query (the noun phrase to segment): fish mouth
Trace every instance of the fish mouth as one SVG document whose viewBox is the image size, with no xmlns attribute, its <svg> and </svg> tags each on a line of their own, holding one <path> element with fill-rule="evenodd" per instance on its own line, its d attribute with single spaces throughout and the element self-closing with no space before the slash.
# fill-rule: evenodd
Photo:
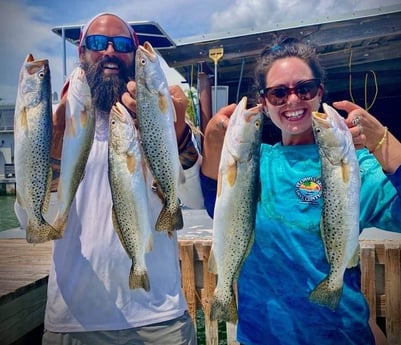
<svg viewBox="0 0 401 345">
<path fill-rule="evenodd" d="M 155 51 L 152 46 L 148 41 L 145 41 L 143 45 L 139 45 L 138 49 L 144 54 L 153 62 L 155 62 L 157 57 Z"/>
<path fill-rule="evenodd" d="M 329 123 L 329 118 L 328 114 L 319 112 L 315 111 L 317 112 L 312 112 L 312 117 L 317 123 L 326 128 L 330 128 L 331 127 Z"/>
<path fill-rule="evenodd" d="M 115 102 L 117 103 L 113 106 L 113 113 L 117 116 L 120 121 L 125 122 L 125 118 L 123 108 L 124 110 L 124 106 L 119 102 Z"/>
</svg>

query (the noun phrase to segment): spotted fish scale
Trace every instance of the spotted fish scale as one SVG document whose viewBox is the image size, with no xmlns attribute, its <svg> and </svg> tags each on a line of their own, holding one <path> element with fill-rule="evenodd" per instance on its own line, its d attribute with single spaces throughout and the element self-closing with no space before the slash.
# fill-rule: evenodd
<svg viewBox="0 0 401 345">
<path fill-rule="evenodd" d="M 113 203 L 113 224 L 123 246 L 132 261 L 129 277 L 129 285 L 130 289 L 142 288 L 146 291 L 150 291 L 150 285 L 145 258 L 145 253 L 152 249 L 152 232 L 148 205 L 146 173 L 146 167 L 139 135 L 132 118 L 128 111 L 121 103 L 117 103 L 111 110 L 109 122 L 109 151 L 108 155 L 109 165 L 109 178 Z"/>
<path fill-rule="evenodd" d="M 50 185 L 52 177 L 50 165 L 50 152 L 52 133 L 51 81 L 48 60 L 34 60 L 33 56 L 29 54 L 22 66 L 20 72 L 16 103 L 14 121 L 15 162 L 17 203 L 25 210 L 27 215 L 26 240 L 31 243 L 38 243 L 60 238 L 60 234 L 47 222 L 43 216 L 47 212 L 50 196 Z"/>
<path fill-rule="evenodd" d="M 63 142 L 60 171 L 60 177 L 57 192 L 59 204 L 54 226 L 59 231 L 63 234 L 68 218 L 70 208 L 76 192 L 80 183 L 83 178 L 87 160 L 92 146 L 95 128 L 95 115 L 94 108 L 92 104 L 91 92 L 86 79 L 85 73 L 81 67 L 76 67 L 72 72 L 69 79 L 65 119 L 66 125 L 63 138 Z"/>
<path fill-rule="evenodd" d="M 319 149 L 319 154 L 321 161 L 321 171 L 323 207 L 320 225 L 321 235 L 330 269 L 327 275 L 311 293 L 309 297 L 310 301 L 326 306 L 331 309 L 336 309 L 341 299 L 344 273 L 347 268 L 356 266 L 359 259 L 359 213 L 360 203 L 359 199 L 360 185 L 359 166 L 351 134 L 343 119 L 335 109 L 326 104 L 323 104 L 324 113 L 313 112 L 312 117 L 312 122 L 315 139 Z"/>
<path fill-rule="evenodd" d="M 237 307 L 233 289 L 233 284 L 237 278 L 239 271 L 253 241 L 254 227 L 258 188 L 259 164 L 259 156 L 261 137 L 261 125 L 262 117 L 260 105 L 246 110 L 247 100 L 245 96 L 237 106 L 230 119 L 224 140 L 219 168 L 217 197 L 214 211 L 213 232 L 213 241 L 210 258 L 208 264 L 209 271 L 217 274 L 218 278 L 211 305 L 211 319 L 235 323 L 237 319 Z"/>
<path fill-rule="evenodd" d="M 139 46 L 136 53 L 136 84 L 137 118 L 144 151 L 151 171 L 155 180 L 158 194 L 163 202 L 163 206 L 156 223 L 155 230 L 169 232 L 183 228 L 183 217 L 177 193 L 178 185 L 185 180 L 179 158 L 174 125 L 176 117 L 174 106 L 170 95 L 166 78 L 159 61 L 159 57 L 149 42 Z"/>
</svg>

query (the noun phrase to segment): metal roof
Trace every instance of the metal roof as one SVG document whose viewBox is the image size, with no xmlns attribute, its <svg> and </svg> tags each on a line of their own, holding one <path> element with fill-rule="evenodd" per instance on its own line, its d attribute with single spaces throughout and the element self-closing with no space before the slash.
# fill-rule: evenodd
<svg viewBox="0 0 401 345">
<path fill-rule="evenodd" d="M 140 44 L 142 44 L 146 41 L 150 42 L 154 48 L 161 49 L 167 49 L 175 47 L 175 43 L 159 25 L 158 23 L 151 21 L 128 21 L 129 24 L 137 34 Z M 64 35 L 66 41 L 68 41 L 74 45 L 78 45 L 80 32 L 84 24 L 79 25 L 61 26 L 53 28 L 52 31 L 61 37 Z"/>
<path fill-rule="evenodd" d="M 266 44 L 276 35 L 296 37 L 315 45 L 328 75 L 326 88 L 331 95 L 348 90 L 350 75 L 352 76 L 352 89 L 357 93 L 376 81 L 382 95 L 401 97 L 401 5 L 395 5 L 367 11 L 356 12 L 344 17 L 330 17 L 322 18 L 318 21 L 293 25 L 282 25 L 259 30 L 252 29 L 220 34 L 204 35 L 177 40 L 176 48 L 160 52 L 171 68 L 176 68 L 188 81 L 192 78 L 196 84 L 196 74 L 190 77 L 190 71 L 204 61 L 202 68 L 213 76 L 214 62 L 209 57 L 209 49 L 223 48 L 225 53 L 217 65 L 217 73 L 218 85 L 228 85 L 230 90 L 229 98 L 231 102 L 237 101 L 238 96 L 249 95 L 256 60 Z"/>
</svg>

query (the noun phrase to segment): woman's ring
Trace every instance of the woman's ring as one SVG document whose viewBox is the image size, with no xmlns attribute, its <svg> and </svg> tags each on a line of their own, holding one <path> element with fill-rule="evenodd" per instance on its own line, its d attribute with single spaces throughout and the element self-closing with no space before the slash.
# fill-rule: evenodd
<svg viewBox="0 0 401 345">
<path fill-rule="evenodd" d="M 218 122 L 218 126 L 223 129 L 225 129 L 225 123 L 226 119 L 225 117 L 223 118 Z"/>
<path fill-rule="evenodd" d="M 355 115 L 357 116 L 352 120 L 352 124 L 355 126 L 359 125 L 360 121 L 360 117 L 359 115 Z"/>
</svg>

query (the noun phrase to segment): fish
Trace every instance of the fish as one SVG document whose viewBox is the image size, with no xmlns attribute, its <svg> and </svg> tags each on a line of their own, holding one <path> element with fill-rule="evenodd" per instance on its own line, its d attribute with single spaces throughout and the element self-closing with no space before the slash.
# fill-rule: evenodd
<svg viewBox="0 0 401 345">
<path fill-rule="evenodd" d="M 52 172 L 50 164 L 50 151 L 52 135 L 52 109 L 51 76 L 48 59 L 35 60 L 32 54 L 28 54 L 20 70 L 14 118 L 14 133 L 15 153 L 14 157 L 16 180 L 16 201 L 25 211 L 27 215 L 26 237 L 27 243 L 40 243 L 60 238 L 60 233 L 50 225 L 43 216 L 48 210 L 50 199 L 50 186 L 52 178 Z"/>
<path fill-rule="evenodd" d="M 147 177 L 147 168 L 138 129 L 134 126 L 134 121 L 128 111 L 121 103 L 117 102 L 111 109 L 109 121 L 109 150 L 108 154 L 109 168 L 109 180 L 112 193 L 113 206 L 112 211 L 114 227 L 126 252 L 132 261 L 129 277 L 129 285 L 130 289 L 142 288 L 146 291 L 150 291 L 150 286 L 145 259 L 145 253 L 151 251 L 153 242 L 152 227 L 148 210 Z"/>
<path fill-rule="evenodd" d="M 321 163 L 321 174 L 323 206 L 320 223 L 320 231 L 325 250 L 327 261 L 330 266 L 330 270 L 326 277 L 313 289 L 309 296 L 310 301 L 327 307 L 333 310 L 337 308 L 341 298 L 343 286 L 343 278 L 345 270 L 358 264 L 359 256 L 359 249 L 360 169 L 351 134 L 342 116 L 333 108 L 326 104 L 322 104 L 324 113 L 312 112 L 312 126 L 315 139 L 318 146 Z"/>
<path fill-rule="evenodd" d="M 155 180 L 156 190 L 163 204 L 162 208 L 155 225 L 156 231 L 167 231 L 170 235 L 173 230 L 183 229 L 183 219 L 180 201 L 177 194 L 179 184 L 185 181 L 183 170 L 180 164 L 174 124 L 176 120 L 176 113 L 168 87 L 166 77 L 160 63 L 160 58 L 149 42 L 145 42 L 137 48 L 135 60 L 135 73 L 137 110 L 136 114 L 143 147 L 147 162 Z"/>
<path fill-rule="evenodd" d="M 68 90 L 65 115 L 65 128 L 63 138 L 60 169 L 60 175 L 57 190 L 58 207 L 56 216 L 53 225 L 57 230 L 63 234 L 66 226 L 71 205 L 79 185 L 84 176 L 86 164 L 92 145 L 94 137 L 96 117 L 90 90 L 84 70 L 80 67 L 76 67 L 69 76 L 68 85 Z"/>
<path fill-rule="evenodd" d="M 241 267 L 253 243 L 257 200 L 259 191 L 259 167 L 262 124 L 262 114 L 260 105 L 247 109 L 247 97 L 243 97 L 236 107 L 230 119 L 224 139 L 219 166 L 216 201 L 214 210 L 213 231 L 211 254 L 208 261 L 208 270 L 212 273 L 217 274 L 217 285 L 212 295 L 210 319 L 234 323 L 238 320 L 237 307 L 233 286 L 237 278 Z"/>
</svg>

